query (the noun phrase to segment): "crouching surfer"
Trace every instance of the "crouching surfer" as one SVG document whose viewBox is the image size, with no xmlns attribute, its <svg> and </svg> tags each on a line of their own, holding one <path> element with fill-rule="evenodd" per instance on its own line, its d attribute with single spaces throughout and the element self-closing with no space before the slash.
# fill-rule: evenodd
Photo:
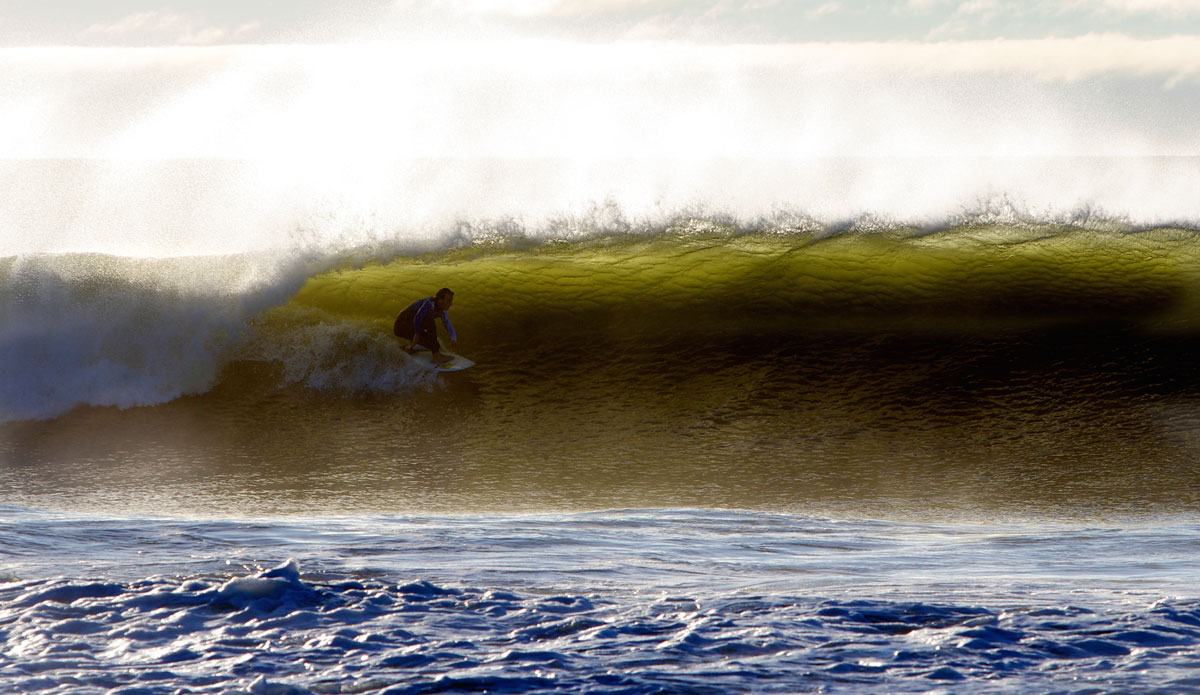
<svg viewBox="0 0 1200 695">
<path fill-rule="evenodd" d="M 407 350 L 411 354 L 421 350 L 428 350 L 432 352 L 432 360 L 436 365 L 450 361 L 453 356 L 441 354 L 435 319 L 441 319 L 450 338 L 452 348 L 456 348 L 456 332 L 448 316 L 448 311 L 453 303 L 454 294 L 449 288 L 441 288 L 434 297 L 428 297 L 415 301 L 399 314 L 394 325 L 394 334 L 413 343 Z"/>
</svg>

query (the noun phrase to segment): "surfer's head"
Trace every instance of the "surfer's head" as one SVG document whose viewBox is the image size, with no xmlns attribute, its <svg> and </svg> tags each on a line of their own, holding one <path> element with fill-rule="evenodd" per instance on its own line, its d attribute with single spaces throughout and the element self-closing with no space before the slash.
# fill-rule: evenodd
<svg viewBox="0 0 1200 695">
<path fill-rule="evenodd" d="M 454 292 L 447 288 L 443 288 L 438 290 L 437 294 L 435 296 L 435 302 L 439 309 L 446 310 L 450 308 L 453 302 Z"/>
</svg>

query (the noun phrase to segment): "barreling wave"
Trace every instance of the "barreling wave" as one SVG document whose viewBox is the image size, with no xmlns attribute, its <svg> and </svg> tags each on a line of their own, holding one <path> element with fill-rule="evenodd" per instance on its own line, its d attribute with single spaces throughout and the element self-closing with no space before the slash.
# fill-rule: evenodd
<svg viewBox="0 0 1200 695">
<path fill-rule="evenodd" d="M 1117 232 L 1068 227 L 964 226 L 933 230 L 857 227 L 842 230 L 746 229 L 718 220 L 692 220 L 647 234 L 606 235 L 578 240 L 530 242 L 524 238 L 506 237 L 453 250 L 312 276 L 288 306 L 316 309 L 335 317 L 388 323 L 407 300 L 448 284 L 464 297 L 454 312 L 484 343 L 521 336 L 554 341 L 554 336 L 609 335 L 628 329 L 643 340 L 657 329 L 691 331 L 775 328 L 786 331 L 864 323 L 868 331 L 892 322 L 947 330 L 1059 320 L 1125 320 L 1133 323 L 1187 321 L 1180 313 L 1196 287 L 1200 240 L 1192 229 L 1164 228 Z"/>
<path fill-rule="evenodd" d="M 296 385 L 343 394 L 395 393 L 434 388 L 439 379 L 410 364 L 391 335 L 392 319 L 408 302 L 448 285 L 460 297 L 453 311 L 465 354 L 502 370 L 538 370 L 552 380 L 556 366 L 595 352 L 653 353 L 665 370 L 702 352 L 716 367 L 814 333 L 962 335 L 1101 325 L 1191 333 L 1195 328 L 1200 286 L 1200 232 L 1185 226 L 1137 228 L 1102 219 L 1035 221 L 979 215 L 930 229 L 866 220 L 832 226 L 790 214 L 748 224 L 716 216 L 683 216 L 658 226 L 634 227 L 616 216 L 607 220 L 562 221 L 534 231 L 516 223 L 461 225 L 441 242 L 415 247 L 398 241 L 345 252 L 144 260 L 91 255 L 35 256 L 0 260 L 0 420 L 49 418 L 79 405 L 142 406 L 206 392 L 219 383 L 238 389 L 243 382 L 269 388 Z"/>
</svg>

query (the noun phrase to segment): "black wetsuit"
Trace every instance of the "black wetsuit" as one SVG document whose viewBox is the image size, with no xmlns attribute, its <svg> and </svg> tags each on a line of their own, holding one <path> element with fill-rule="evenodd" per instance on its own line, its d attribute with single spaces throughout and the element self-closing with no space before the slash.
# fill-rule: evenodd
<svg viewBox="0 0 1200 695">
<path fill-rule="evenodd" d="M 437 308 L 435 297 L 427 297 L 411 304 L 399 314 L 394 324 L 394 335 L 413 341 L 415 347 L 421 347 L 438 352 L 439 348 L 435 318 L 441 318 L 452 340 L 455 340 L 454 330 L 446 311 Z"/>
</svg>

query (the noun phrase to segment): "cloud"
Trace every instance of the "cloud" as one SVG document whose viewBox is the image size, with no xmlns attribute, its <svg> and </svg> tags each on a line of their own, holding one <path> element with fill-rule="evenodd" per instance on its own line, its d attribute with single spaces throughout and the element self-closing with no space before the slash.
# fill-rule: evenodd
<svg viewBox="0 0 1200 695">
<path fill-rule="evenodd" d="M 844 8 L 840 2 L 828 2 L 806 13 L 811 18 L 818 18 L 833 14 L 840 12 Z"/>
<path fill-rule="evenodd" d="M 1161 15 L 1177 17 L 1187 15 L 1200 15 L 1200 3 L 1195 0 L 1084 0 L 1083 6 L 1092 6 L 1098 9 L 1115 13 L 1129 15 Z"/>
<path fill-rule="evenodd" d="M 665 21 L 695 17 L 727 16 L 758 12 L 779 8 L 783 0 L 712 0 L 700 3 L 689 0 L 395 0 L 393 8 L 406 15 L 413 16 L 572 20 L 589 19 L 623 19 L 633 22 L 655 19 Z M 831 1 L 816 10 L 823 13 L 839 8 L 841 3 Z"/>
<path fill-rule="evenodd" d="M 968 0 L 959 5 L 957 12 L 960 14 L 972 16 L 987 15 L 995 13 L 998 9 L 998 4 L 997 0 Z"/>
<path fill-rule="evenodd" d="M 1080 12 L 1094 12 L 1123 15 L 1156 15 L 1171 16 L 1200 15 L 1200 0 L 1060 0 L 1056 2 L 1051 0 L 1026 0 L 1022 2 L 1009 2 L 1001 3 L 996 0 L 905 0 L 904 7 L 909 11 L 928 12 L 939 9 L 953 15 L 964 16 L 978 15 L 985 11 L 1012 14 L 1024 14 L 1046 12 L 1059 15 Z"/>
<path fill-rule="evenodd" d="M 868 72 L 885 71 L 924 75 L 1019 74 L 1044 82 L 1075 83 L 1107 76 L 1120 76 L 1160 79 L 1163 86 L 1170 87 L 1185 81 L 1200 81 L 1200 37 L 1188 36 L 1143 40 L 1117 34 L 1091 34 L 1074 38 L 1009 40 L 1004 39 L 926 42 L 867 42 L 825 45 L 825 49 L 838 55 L 837 69 Z"/>
<path fill-rule="evenodd" d="M 397 0 L 393 6 L 401 11 L 432 15 L 530 18 L 542 17 L 569 18 L 661 11 L 673 8 L 686 8 L 690 3 L 685 0 Z"/>
<path fill-rule="evenodd" d="M 958 4 L 954 11 L 947 20 L 929 32 L 929 39 L 938 39 L 962 35 L 991 22 L 1002 12 L 998 0 L 967 0 Z"/>
<path fill-rule="evenodd" d="M 184 45 L 210 45 L 245 40 L 261 30 L 261 22 L 247 22 L 232 28 L 211 25 L 196 17 L 172 12 L 149 11 L 132 14 L 113 22 L 93 24 L 84 31 L 87 36 L 120 43 L 143 42 Z"/>
</svg>

